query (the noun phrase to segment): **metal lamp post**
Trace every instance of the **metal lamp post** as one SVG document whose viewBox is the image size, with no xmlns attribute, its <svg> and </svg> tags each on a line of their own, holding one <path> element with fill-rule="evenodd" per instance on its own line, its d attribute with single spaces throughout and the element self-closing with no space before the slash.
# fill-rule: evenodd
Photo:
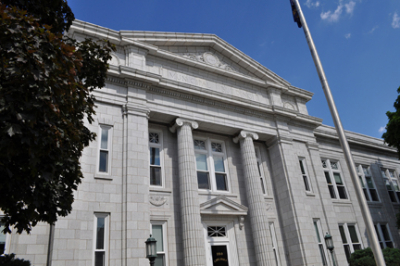
<svg viewBox="0 0 400 266">
<path fill-rule="evenodd" d="M 328 232 L 327 232 L 324 238 L 325 240 L 326 245 L 327 249 L 331 252 L 332 262 L 333 260 L 333 266 L 336 266 L 336 262 L 335 261 L 333 252 L 334 248 L 332 237 Z"/>
<path fill-rule="evenodd" d="M 150 262 L 150 265 L 154 265 L 155 261 L 155 260 L 157 257 L 157 251 L 156 246 L 157 240 L 150 235 L 150 236 L 146 241 L 146 258 L 148 258 Z"/>
</svg>

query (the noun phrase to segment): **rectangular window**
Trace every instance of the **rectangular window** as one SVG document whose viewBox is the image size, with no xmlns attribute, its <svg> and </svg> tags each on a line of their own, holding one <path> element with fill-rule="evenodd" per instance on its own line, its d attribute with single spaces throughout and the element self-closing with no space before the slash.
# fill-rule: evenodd
<svg viewBox="0 0 400 266">
<path fill-rule="evenodd" d="M 153 186 L 158 186 L 163 187 L 162 163 L 162 136 L 161 132 L 150 131 L 149 134 L 149 139 L 150 161 L 150 185 Z"/>
<path fill-rule="evenodd" d="M 7 234 L 4 234 L 3 231 L 5 227 L 4 226 L 1 222 L 0 225 L 0 255 L 5 254 L 6 252 L 7 236 Z M 2 218 L 0 215 L 0 219 Z"/>
<path fill-rule="evenodd" d="M 396 174 L 393 170 L 385 169 L 381 169 L 382 177 L 384 178 L 386 187 L 391 200 L 394 203 L 400 203 L 400 191 L 398 183 L 398 178 L 397 180 Z"/>
<path fill-rule="evenodd" d="M 166 232 L 165 228 L 166 224 L 165 222 L 152 221 L 151 224 L 151 231 L 152 237 L 154 237 L 157 241 L 156 245 L 157 253 L 157 257 L 155 261 L 155 266 L 167 266 L 167 262 L 166 253 L 167 255 L 166 248 L 167 247 L 166 240 Z"/>
<path fill-rule="evenodd" d="M 108 250 L 109 228 L 109 214 L 101 213 L 96 213 L 95 216 L 94 239 L 94 266 L 108 266 Z"/>
<path fill-rule="evenodd" d="M 318 245 L 318 248 L 320 252 L 322 263 L 323 266 L 326 266 L 327 264 L 324 239 L 323 236 L 320 224 L 320 220 L 318 219 L 316 219 L 313 221 L 316 235 L 316 241 Z"/>
<path fill-rule="evenodd" d="M 271 223 L 269 224 L 271 236 L 272 249 L 274 254 L 275 264 L 275 266 L 280 266 L 279 255 L 277 242 L 275 229 L 274 227 L 274 223 Z"/>
<path fill-rule="evenodd" d="M 348 199 L 347 194 L 343 180 L 341 175 L 340 166 L 338 161 L 332 161 L 328 159 L 324 159 L 323 161 L 322 159 L 322 164 L 327 182 L 329 191 L 331 196 L 331 198 L 338 199 Z"/>
<path fill-rule="evenodd" d="M 256 155 L 257 163 L 258 172 L 260 177 L 260 183 L 261 189 L 263 193 L 263 194 L 267 194 L 266 191 L 266 187 L 264 171 L 263 172 L 261 156 L 259 147 L 255 147 L 255 151 Z"/>
<path fill-rule="evenodd" d="M 99 152 L 99 164 L 98 171 L 99 173 L 108 174 L 110 173 L 110 163 L 111 161 L 110 157 L 111 151 L 112 127 L 103 125 L 101 125 L 100 127 L 100 131 Z"/>
<path fill-rule="evenodd" d="M 388 224 L 384 224 L 378 223 L 374 225 L 378 238 L 380 245 L 382 249 L 388 247 L 393 248 L 393 243 Z"/>
<path fill-rule="evenodd" d="M 306 191 L 311 191 L 309 176 L 307 171 L 305 159 L 303 158 L 299 158 L 299 163 L 302 176 L 303 181 L 305 188 Z"/>
<path fill-rule="evenodd" d="M 368 166 L 359 165 L 355 167 L 357 168 L 358 173 L 365 197 L 367 201 L 379 201 L 379 199 L 377 191 L 371 174 L 370 169 Z"/>
<path fill-rule="evenodd" d="M 363 248 L 359 237 L 358 231 L 355 225 L 353 224 L 348 224 L 344 223 L 346 224 L 341 224 L 339 225 L 339 229 L 341 236 L 346 256 L 348 262 L 350 261 L 350 257 L 353 252 L 357 250 L 359 250 Z"/>
<path fill-rule="evenodd" d="M 228 191 L 228 181 L 225 163 L 226 158 L 223 143 L 207 139 L 194 139 L 194 144 L 196 164 L 197 175 L 198 181 L 198 188 L 203 189 L 215 191 Z"/>
</svg>

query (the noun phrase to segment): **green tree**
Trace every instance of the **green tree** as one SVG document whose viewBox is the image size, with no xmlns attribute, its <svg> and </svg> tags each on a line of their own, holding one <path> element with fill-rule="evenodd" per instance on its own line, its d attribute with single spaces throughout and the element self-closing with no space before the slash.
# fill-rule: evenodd
<svg viewBox="0 0 400 266">
<path fill-rule="evenodd" d="M 376 266 L 376 264 L 372 250 L 368 246 L 368 248 L 360 250 L 358 250 L 351 254 L 349 265 L 352 266 Z M 391 248 L 387 248 L 383 249 L 383 255 L 387 266 L 400 266 L 400 251 L 399 249 Z"/>
<path fill-rule="evenodd" d="M 382 137 L 387 144 L 393 147 L 397 148 L 398 156 L 400 160 L 400 95 L 399 95 L 394 103 L 394 105 L 395 111 L 393 112 L 387 111 L 386 114 L 389 120 L 386 126 L 386 131 L 387 132 L 383 133 Z M 398 94 L 399 94 L 400 94 L 400 86 L 397 90 Z"/>
<path fill-rule="evenodd" d="M 114 46 L 107 42 L 96 43 L 88 39 L 79 43 L 63 35 L 68 29 L 74 17 L 65 0 L 17 0 L 7 1 L 0 2 L 0 176 L 0 208 L 5 214 L 1 222 L 5 224 L 5 232 L 9 231 L 9 226 L 14 226 L 20 234 L 23 231 L 29 232 L 39 221 L 54 223 L 58 217 L 70 214 L 73 201 L 73 193 L 83 177 L 79 161 L 84 147 L 95 138 L 95 134 L 89 131 L 84 125 L 84 118 L 92 123 L 94 112 L 94 98 L 91 92 L 96 88 L 104 87 L 108 63 Z"/>
</svg>

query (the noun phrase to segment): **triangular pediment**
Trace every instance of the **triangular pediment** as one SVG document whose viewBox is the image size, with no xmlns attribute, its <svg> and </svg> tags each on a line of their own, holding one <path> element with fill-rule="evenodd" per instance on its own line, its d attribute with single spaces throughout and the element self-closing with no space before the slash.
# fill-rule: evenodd
<svg viewBox="0 0 400 266">
<path fill-rule="evenodd" d="M 245 76 L 257 79 L 285 87 L 290 86 L 290 83 L 285 80 L 253 59 L 231 45 L 217 36 L 213 34 L 176 33 L 172 32 L 154 32 L 132 31 L 120 31 L 119 34 L 122 38 L 154 47 L 159 51 L 164 51 L 181 57 L 186 59 L 189 65 L 193 62 L 202 63 L 207 66 L 225 70 L 228 72 L 239 73 Z M 158 52 L 158 56 L 162 55 Z"/>
<path fill-rule="evenodd" d="M 229 215 L 240 216 L 247 215 L 248 208 L 240 204 L 239 204 L 225 196 L 219 196 L 217 197 L 212 199 L 201 204 L 200 206 L 200 210 L 201 214 L 218 215 Z"/>
</svg>

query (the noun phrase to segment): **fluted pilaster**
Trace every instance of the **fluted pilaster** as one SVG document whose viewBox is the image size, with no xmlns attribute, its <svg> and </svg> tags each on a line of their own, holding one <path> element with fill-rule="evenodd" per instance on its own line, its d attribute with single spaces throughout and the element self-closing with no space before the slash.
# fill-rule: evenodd
<svg viewBox="0 0 400 266">
<path fill-rule="evenodd" d="M 249 214 L 256 256 L 257 266 L 267 266 L 269 261 L 268 250 L 270 236 L 267 234 L 269 229 L 267 215 L 264 198 L 260 185 L 260 179 L 258 171 L 255 150 L 253 140 L 258 140 L 258 134 L 246 131 L 241 131 L 237 137 L 233 139 L 235 143 L 240 142 L 242 161 L 243 161 L 245 178 L 246 193 L 249 207 Z"/>
<path fill-rule="evenodd" d="M 201 221 L 199 200 L 198 199 L 198 189 L 196 167 L 192 130 L 198 128 L 197 122 L 178 118 L 175 125 L 169 129 L 173 132 L 177 129 L 178 145 L 179 182 L 180 187 L 181 209 L 182 229 L 184 252 L 184 258 L 185 266 L 202 266 L 206 265 L 205 252 L 205 246 L 202 226 Z"/>
</svg>

